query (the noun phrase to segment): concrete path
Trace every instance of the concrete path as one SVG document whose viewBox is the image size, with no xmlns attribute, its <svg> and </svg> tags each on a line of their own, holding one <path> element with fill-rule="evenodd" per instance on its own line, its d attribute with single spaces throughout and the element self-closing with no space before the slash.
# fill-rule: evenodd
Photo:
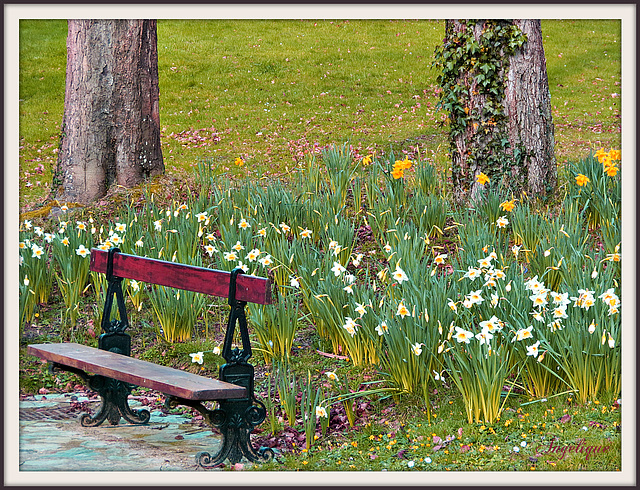
<svg viewBox="0 0 640 490">
<path fill-rule="evenodd" d="M 192 422 L 189 418 L 181 415 L 164 414 L 159 410 L 152 411 L 149 423 L 143 426 L 129 425 L 122 419 L 120 425 L 113 426 L 106 422 L 98 427 L 81 427 L 79 420 L 80 411 L 70 409 L 72 403 L 88 402 L 94 410 L 100 402 L 91 402 L 80 394 L 51 395 L 38 395 L 31 400 L 20 401 L 19 453 L 20 471 L 204 471 L 196 466 L 195 454 L 204 450 L 214 455 L 220 445 L 220 437 L 209 429 Z M 133 400 L 130 404 L 132 408 L 140 407 L 140 403 Z"/>
</svg>

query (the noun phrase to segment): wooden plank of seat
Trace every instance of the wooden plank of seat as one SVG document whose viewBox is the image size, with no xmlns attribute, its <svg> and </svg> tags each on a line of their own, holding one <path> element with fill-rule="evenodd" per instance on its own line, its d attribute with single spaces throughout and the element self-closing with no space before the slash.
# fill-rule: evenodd
<svg viewBox="0 0 640 490">
<path fill-rule="evenodd" d="M 163 366 L 115 353 L 75 343 L 58 343 L 54 344 L 33 344 L 28 346 L 28 353 L 49 361 L 76 368 L 84 371 L 159 391 L 165 394 L 191 400 L 210 400 L 233 399 L 246 397 L 246 389 L 242 387 L 215 379 L 209 378 Z"/>
<path fill-rule="evenodd" d="M 228 297 L 231 272 L 217 270 L 120 253 L 115 253 L 113 260 L 113 272 L 114 276 L 212 295 L 220 297 Z M 236 300 L 260 304 L 271 304 L 271 281 L 267 278 L 242 274 L 237 277 L 236 286 Z M 97 272 L 106 273 L 107 267 L 108 252 L 97 249 L 91 249 L 90 270 Z"/>
</svg>

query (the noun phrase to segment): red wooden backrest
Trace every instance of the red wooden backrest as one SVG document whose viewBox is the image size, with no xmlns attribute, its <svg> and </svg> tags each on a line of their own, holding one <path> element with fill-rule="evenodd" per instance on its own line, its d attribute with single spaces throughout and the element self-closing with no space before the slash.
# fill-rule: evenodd
<svg viewBox="0 0 640 490">
<path fill-rule="evenodd" d="M 117 252 L 113 258 L 113 275 L 119 277 L 221 297 L 228 298 L 231 273 L 217 270 L 126 254 Z M 258 304 L 271 304 L 271 281 L 266 278 L 241 274 L 237 277 L 236 286 L 236 300 Z M 90 270 L 102 273 L 107 273 L 108 252 L 97 249 L 91 249 Z"/>
</svg>

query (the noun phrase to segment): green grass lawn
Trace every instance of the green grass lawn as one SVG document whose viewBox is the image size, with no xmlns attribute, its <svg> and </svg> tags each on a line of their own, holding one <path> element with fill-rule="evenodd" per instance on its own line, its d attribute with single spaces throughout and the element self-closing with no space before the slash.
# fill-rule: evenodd
<svg viewBox="0 0 640 490">
<path fill-rule="evenodd" d="M 356 20 L 335 21 L 289 20 L 237 21 L 227 20 L 159 20 L 158 29 L 161 128 L 164 159 L 169 173 L 179 175 L 202 158 L 214 158 L 222 167 L 229 166 L 238 155 L 246 161 L 249 175 L 284 174 L 314 148 L 347 141 L 363 151 L 418 150 L 446 165 L 446 133 L 436 125 L 444 115 L 436 112 L 435 71 L 431 66 L 434 49 L 444 36 L 444 21 Z M 619 20 L 544 20 L 542 25 L 554 116 L 557 158 L 560 164 L 583 157 L 592 148 L 620 146 L 621 38 Z M 66 50 L 66 20 L 22 20 L 20 24 L 20 208 L 41 202 L 48 191 L 55 161 L 64 101 Z"/>
</svg>

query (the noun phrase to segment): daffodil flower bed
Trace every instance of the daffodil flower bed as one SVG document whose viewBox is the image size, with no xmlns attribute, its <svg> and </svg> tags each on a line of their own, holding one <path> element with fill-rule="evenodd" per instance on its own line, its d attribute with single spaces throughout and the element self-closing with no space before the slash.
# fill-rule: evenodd
<svg viewBox="0 0 640 490">
<path fill-rule="evenodd" d="M 565 184 L 566 195 L 557 209 L 546 209 L 524 196 L 517 198 L 496 187 L 481 173 L 476 181 L 487 188 L 482 200 L 469 209 L 454 209 L 438 191 L 446 189 L 430 161 L 410 161 L 406 156 L 354 157 L 346 145 L 322 151 L 320 162 L 313 158 L 288 185 L 276 182 L 265 186 L 250 180 L 231 188 L 219 177 L 202 171 L 200 185 L 186 201 L 159 205 L 150 194 L 139 210 L 129 206 L 115 221 L 99 224 L 90 216 L 73 221 L 71 217 L 48 222 L 40 228 L 25 220 L 20 227 L 20 305 L 23 323 L 31 321 L 39 303 L 48 301 L 53 277 L 57 278 L 70 322 L 76 324 L 79 298 L 94 284 L 88 270 L 88 250 L 93 246 L 106 250 L 117 245 L 123 252 L 225 270 L 241 267 L 245 273 L 272 277 L 275 284 L 276 305 L 249 309 L 248 319 L 265 362 L 287 361 L 300 325 L 310 327 L 332 355 L 347 357 L 355 367 L 374 366 L 390 392 L 415 394 L 425 402 L 428 421 L 438 413 L 430 404 L 430 392 L 445 384 L 458 390 L 468 423 L 494 424 L 501 419 L 513 390 L 521 390 L 534 400 L 570 393 L 581 403 L 602 399 L 613 400 L 620 396 L 622 330 L 621 325 L 620 153 L 602 150 L 571 166 L 572 178 Z M 188 341 L 207 310 L 207 298 L 200 295 L 128 283 L 127 292 L 136 312 L 148 303 L 154 313 L 157 334 L 169 343 Z M 327 410 L 325 393 L 309 386 L 302 405 L 309 435 Z M 200 364 L 202 352 L 194 352 L 193 361 Z M 344 392 L 332 401 L 345 402 Z"/>
</svg>

